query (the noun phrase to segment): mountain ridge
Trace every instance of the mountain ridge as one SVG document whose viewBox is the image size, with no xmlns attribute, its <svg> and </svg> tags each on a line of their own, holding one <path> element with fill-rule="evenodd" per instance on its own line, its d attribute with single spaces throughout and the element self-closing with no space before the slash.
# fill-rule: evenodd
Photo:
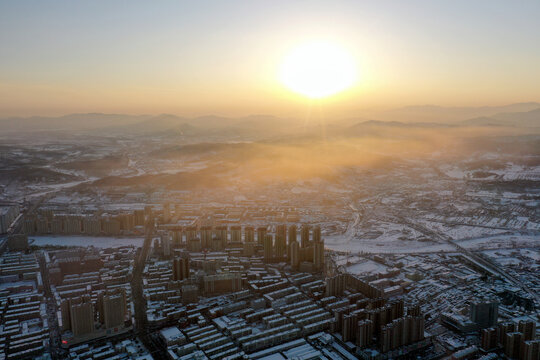
<svg viewBox="0 0 540 360">
<path fill-rule="evenodd" d="M 97 132 L 102 131 L 121 132 L 137 134 L 163 132 L 169 131 L 173 134 L 195 134 L 205 132 L 225 131 L 229 133 L 237 132 L 241 134 L 259 131 L 287 131 L 291 129 L 318 126 L 315 122 L 307 123 L 298 119 L 262 114 L 257 114 L 235 117 L 228 117 L 213 114 L 193 117 L 187 117 L 166 113 L 155 115 L 142 114 L 138 115 L 93 112 L 91 113 L 75 113 L 54 117 L 41 116 L 0 118 L 0 127 L 5 131 L 33 132 L 38 131 L 86 131 Z M 419 105 L 400 108 L 384 112 L 378 116 L 369 117 L 363 116 L 328 121 L 325 126 L 343 130 L 356 126 L 429 127 L 468 126 L 516 126 L 535 127 L 540 126 L 540 102 L 525 102 L 493 107 L 444 107 L 436 105 Z M 474 116 L 462 117 L 470 112 Z M 506 111 L 512 109 L 517 109 L 525 111 Z M 445 111 L 445 115 L 436 115 Z"/>
</svg>

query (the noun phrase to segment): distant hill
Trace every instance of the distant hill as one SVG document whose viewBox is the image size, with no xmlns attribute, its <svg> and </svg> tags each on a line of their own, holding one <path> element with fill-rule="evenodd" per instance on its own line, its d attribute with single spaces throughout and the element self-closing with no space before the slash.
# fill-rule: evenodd
<svg viewBox="0 0 540 360">
<path fill-rule="evenodd" d="M 56 117 L 31 117 L 25 118 L 15 117 L 0 119 L 0 127 L 3 132 L 41 132 L 45 131 L 56 132 L 88 132 L 95 135 L 104 134 L 194 136 L 200 135 L 241 137 L 246 136 L 265 137 L 307 133 L 321 127 L 330 132 L 353 131 L 368 127 L 375 127 L 432 128 L 451 125 L 472 126 L 512 126 L 539 127 L 540 103 L 530 102 L 494 107 L 444 107 L 431 105 L 421 106 L 412 106 L 386 111 L 373 112 L 373 116 L 342 119 L 328 118 L 323 125 L 318 121 L 309 121 L 287 118 L 281 118 L 268 115 L 253 115 L 242 117 L 225 117 L 212 115 L 189 118 L 171 114 L 149 115 L 106 114 L 99 113 L 73 114 Z"/>
<path fill-rule="evenodd" d="M 395 121 L 387 121 L 371 120 L 364 121 L 353 125 L 348 128 L 350 130 L 369 127 L 377 127 L 412 128 L 442 128 L 456 126 L 451 124 L 447 124 L 424 122 L 408 122 L 410 123 Z"/>
<path fill-rule="evenodd" d="M 89 114 L 73 114 L 57 117 L 0 118 L 0 128 L 5 132 L 31 133 L 36 132 L 82 132 L 94 135 L 128 135 L 141 136 L 145 135 L 166 136 L 213 136 L 237 138 L 242 137 L 263 137 L 284 135 L 288 133 L 302 130 L 302 124 L 299 120 L 280 118 L 268 115 L 252 115 L 244 117 L 232 118 L 213 115 L 203 116 L 192 118 L 182 117 L 172 114 L 146 115 L 103 114 L 97 113 Z"/>
<path fill-rule="evenodd" d="M 540 127 L 540 108 L 533 110 L 524 112 L 504 113 L 497 114 L 492 117 L 495 119 L 508 122 L 517 125 L 515 126 L 532 127 Z"/>
<path fill-rule="evenodd" d="M 0 126 L 3 131 L 70 131 L 91 130 L 101 128 L 108 127 L 112 124 L 119 126 L 133 123 L 146 118 L 146 115 L 105 114 L 99 113 L 90 113 L 86 114 L 71 114 L 58 117 L 29 117 L 27 118 L 15 117 L 0 119 Z"/>
<path fill-rule="evenodd" d="M 511 112 L 499 113 L 489 117 L 479 117 L 466 120 L 461 123 L 465 125 L 484 126 L 502 126 L 525 127 L 540 127 L 540 108 L 534 110 L 522 112 Z"/>
<path fill-rule="evenodd" d="M 433 105 L 411 106 L 370 114 L 372 118 L 379 120 L 390 121 L 415 122 L 424 122 L 447 123 L 458 122 L 473 118 L 486 117 L 491 117 L 496 114 L 505 113 L 528 112 L 534 110 L 540 109 L 540 103 L 536 102 L 528 102 L 526 103 L 519 103 L 502 106 L 468 107 L 445 107 Z"/>
<path fill-rule="evenodd" d="M 503 121 L 495 119 L 491 117 L 481 116 L 483 117 L 478 117 L 470 119 L 465 120 L 461 122 L 462 125 L 471 126 L 506 126 L 507 124 Z"/>
<path fill-rule="evenodd" d="M 176 116 L 177 115 L 162 114 L 157 116 L 153 116 L 137 122 L 128 124 L 114 125 L 104 129 L 98 129 L 98 131 L 107 130 L 108 132 L 117 133 L 141 135 L 148 134 L 160 134 L 164 133 L 175 134 L 195 134 L 199 132 L 199 129 L 189 124 L 189 119 Z"/>
<path fill-rule="evenodd" d="M 360 122 L 340 131 L 338 134 L 348 137 L 366 137 L 389 138 L 406 138 L 428 132 L 439 131 L 457 127 L 455 125 L 421 122 L 414 122 L 409 123 L 396 121 L 386 121 L 371 120 Z"/>
</svg>

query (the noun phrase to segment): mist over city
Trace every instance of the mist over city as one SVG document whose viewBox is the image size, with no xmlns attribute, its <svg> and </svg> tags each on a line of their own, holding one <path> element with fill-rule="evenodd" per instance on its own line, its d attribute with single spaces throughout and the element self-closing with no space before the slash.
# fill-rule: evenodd
<svg viewBox="0 0 540 360">
<path fill-rule="evenodd" d="M 540 359 L 540 176 L 540 56 L 539 5 L 536 1 L 414 2 L 322 1 L 305 2 L 213 1 L 201 3 L 0 1 L 0 333 L 0 359 L 194 359 L 292 359 Z"/>
</svg>

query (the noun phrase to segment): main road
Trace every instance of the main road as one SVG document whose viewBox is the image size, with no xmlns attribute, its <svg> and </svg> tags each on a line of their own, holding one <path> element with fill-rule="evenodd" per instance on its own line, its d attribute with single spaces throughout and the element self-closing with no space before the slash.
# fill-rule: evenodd
<svg viewBox="0 0 540 360">
<path fill-rule="evenodd" d="M 166 354 L 161 346 L 157 345 L 153 337 L 153 333 L 149 328 L 146 313 L 146 302 L 143 295 L 142 277 L 148 255 L 154 234 L 155 228 L 153 222 L 150 220 L 145 223 L 145 238 L 141 249 L 138 256 L 136 256 L 131 284 L 132 294 L 132 298 L 134 303 L 136 335 L 138 335 L 146 347 L 150 352 L 153 358 L 158 360 L 163 359 L 167 359 Z"/>
</svg>

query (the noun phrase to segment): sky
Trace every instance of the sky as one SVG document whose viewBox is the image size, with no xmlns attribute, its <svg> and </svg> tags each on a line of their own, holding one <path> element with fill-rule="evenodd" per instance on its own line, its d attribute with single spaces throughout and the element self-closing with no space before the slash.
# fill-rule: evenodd
<svg viewBox="0 0 540 360">
<path fill-rule="evenodd" d="M 139 114 L 172 113 L 182 115 L 220 114 L 225 115 L 269 114 L 295 116 L 314 106 L 322 107 L 329 115 L 352 116 L 359 110 L 426 104 L 450 106 L 501 105 L 516 102 L 540 101 L 540 1 L 458 0 L 352 1 L 231 1 L 113 1 L 52 1 L 0 0 L 0 116 L 60 115 L 76 112 L 95 112 Z M 278 70 L 286 55 L 303 43 L 318 40 L 332 42 L 347 50 L 355 61 L 358 77 L 352 87 L 341 93 L 315 101 L 293 93 L 279 81 Z"/>
</svg>

